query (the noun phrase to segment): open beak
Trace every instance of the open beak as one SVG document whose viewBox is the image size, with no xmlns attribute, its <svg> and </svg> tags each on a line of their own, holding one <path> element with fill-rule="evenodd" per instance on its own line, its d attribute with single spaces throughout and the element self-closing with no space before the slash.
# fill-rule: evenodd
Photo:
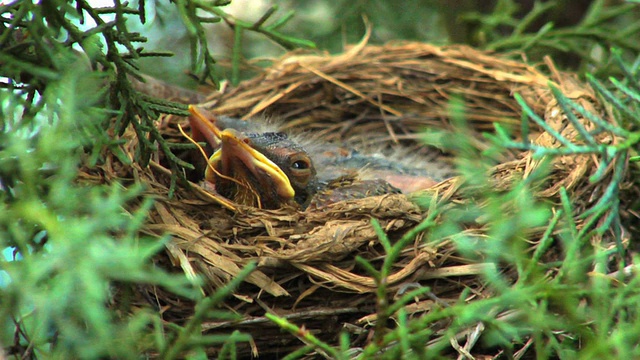
<svg viewBox="0 0 640 360">
<path fill-rule="evenodd" d="M 215 124 L 216 119 L 214 115 L 202 109 L 190 104 L 188 109 L 190 113 L 189 120 L 191 126 L 192 136 L 195 141 L 206 141 L 214 150 L 220 147 L 221 131 Z"/>
<path fill-rule="evenodd" d="M 250 146 L 245 140 L 246 138 L 241 133 L 234 129 L 226 129 L 220 133 L 221 141 L 221 147 L 210 157 L 209 162 L 212 165 L 206 169 L 205 178 L 210 181 L 214 179 L 214 173 L 211 167 L 215 168 L 218 163 L 221 165 L 217 168 L 223 169 L 223 173 L 244 173 L 244 171 L 231 171 L 233 167 L 243 166 L 257 179 L 268 179 L 266 185 L 274 187 L 278 195 L 283 199 L 293 199 L 295 192 L 289 179 L 279 166 L 274 163 L 259 151 Z"/>
<path fill-rule="evenodd" d="M 220 130 L 215 124 L 215 116 L 190 104 L 189 109 L 191 115 L 189 119 L 192 129 L 192 135 L 195 141 L 205 140 L 215 151 L 209 159 L 209 163 L 205 172 L 205 179 L 215 185 L 216 175 L 223 177 L 234 176 L 250 173 L 258 182 L 262 186 L 268 186 L 275 189 L 279 197 L 286 200 L 294 198 L 295 192 L 289 179 L 282 169 L 263 154 L 250 145 L 246 136 L 234 129 Z M 241 179 L 229 179 L 241 186 L 248 186 L 248 182 Z"/>
</svg>

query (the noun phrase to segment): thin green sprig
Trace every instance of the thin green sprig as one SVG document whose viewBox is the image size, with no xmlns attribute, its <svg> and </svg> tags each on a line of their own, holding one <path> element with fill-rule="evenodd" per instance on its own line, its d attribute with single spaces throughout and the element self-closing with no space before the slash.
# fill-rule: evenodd
<svg viewBox="0 0 640 360">
<path fill-rule="evenodd" d="M 286 35 L 278 30 L 293 17 L 293 12 L 289 12 L 270 24 L 266 24 L 278 10 L 278 5 L 271 6 L 255 23 L 241 20 L 223 11 L 219 6 L 213 5 L 207 1 L 197 0 L 178 0 L 176 2 L 183 21 L 191 37 L 192 68 L 201 80 L 208 78 L 217 84 L 218 77 L 214 70 L 215 62 L 208 48 L 204 28 L 201 22 L 215 22 L 224 21 L 234 32 L 234 45 L 232 55 L 231 81 L 235 86 L 240 80 L 240 66 L 243 60 L 242 53 L 242 45 L 246 31 L 252 31 L 263 35 L 288 50 L 299 48 L 315 48 L 315 44 L 310 41 Z M 212 17 L 204 19 L 196 14 L 200 10 L 210 13 Z"/>
<path fill-rule="evenodd" d="M 618 48 L 629 54 L 637 53 L 640 48 L 640 43 L 635 35 L 640 31 L 640 24 L 631 20 L 628 15 L 638 10 L 638 4 L 630 3 L 609 4 L 604 0 L 598 0 L 591 3 L 583 17 L 575 24 L 569 26 L 561 27 L 548 19 L 558 18 L 567 2 L 561 1 L 535 2 L 532 9 L 519 20 L 518 14 L 521 4 L 513 0 L 501 0 L 496 2 L 493 11 L 489 13 L 471 12 L 462 15 L 461 19 L 476 26 L 474 42 L 490 50 L 506 52 L 508 51 L 525 52 L 531 57 L 548 55 L 554 52 L 560 57 L 567 54 L 579 55 L 583 63 L 597 65 L 602 63 L 601 57 L 594 56 L 593 48 L 603 49 Z M 531 26 L 540 21 L 547 21 L 534 31 Z M 628 25 L 621 28 L 620 23 Z M 611 53 L 611 58 L 615 58 L 615 54 Z"/>
<path fill-rule="evenodd" d="M 519 94 L 515 94 L 515 98 L 521 106 L 526 117 L 526 122 L 530 119 L 558 141 L 561 146 L 551 148 L 533 144 L 527 138 L 517 141 L 499 124 L 495 124 L 496 136 L 488 135 L 494 142 L 503 146 L 532 152 L 535 158 L 553 157 L 557 156 L 593 154 L 599 157 L 598 166 L 588 180 L 593 183 L 603 181 L 606 174 L 611 173 L 612 175 L 597 202 L 578 216 L 583 219 L 589 219 L 582 230 L 582 236 L 604 215 L 604 221 L 597 226 L 596 232 L 601 233 L 612 224 L 618 223 L 619 189 L 625 171 L 628 155 L 640 141 L 640 132 L 626 130 L 619 125 L 631 122 L 640 123 L 640 117 L 636 111 L 640 103 L 640 92 L 618 80 L 611 78 L 611 83 L 626 100 L 615 94 L 591 75 L 586 75 L 589 82 L 598 93 L 612 105 L 615 113 L 620 114 L 615 118 L 617 125 L 607 121 L 597 114 L 591 112 L 566 96 L 555 85 L 550 84 L 551 91 L 572 126 L 580 136 L 580 141 L 585 144 L 576 144 L 551 127 L 529 107 Z M 595 136 L 606 131 L 622 139 L 614 144 L 602 144 L 597 141 Z M 578 118 L 578 114 L 593 124 L 594 130 L 588 130 Z M 616 242 L 621 243 L 621 239 L 617 238 Z M 522 125 L 525 130 L 529 125 Z M 627 67 L 624 71 L 630 73 Z"/>
<path fill-rule="evenodd" d="M 265 316 L 281 328 L 295 336 L 306 344 L 305 350 L 309 350 L 313 349 L 324 354 L 327 358 L 340 359 L 341 357 L 339 351 L 317 338 L 313 334 L 302 327 L 299 327 L 284 318 L 271 313 L 266 313 Z"/>
<path fill-rule="evenodd" d="M 200 348 L 204 345 L 209 345 L 222 342 L 228 344 L 223 352 L 232 351 L 232 347 L 231 343 L 240 342 L 246 342 L 251 340 L 250 335 L 235 332 L 230 335 L 219 336 L 213 335 L 202 335 L 199 329 L 204 321 L 213 318 L 223 318 L 228 319 L 228 313 L 213 309 L 220 306 L 225 298 L 232 294 L 235 289 L 248 277 L 257 265 L 253 262 L 249 262 L 230 282 L 210 296 L 201 299 L 195 308 L 195 313 L 183 327 L 176 328 L 177 336 L 172 342 L 165 345 L 160 357 L 164 359 L 173 359 L 180 358 L 186 352 L 195 348 Z"/>
</svg>

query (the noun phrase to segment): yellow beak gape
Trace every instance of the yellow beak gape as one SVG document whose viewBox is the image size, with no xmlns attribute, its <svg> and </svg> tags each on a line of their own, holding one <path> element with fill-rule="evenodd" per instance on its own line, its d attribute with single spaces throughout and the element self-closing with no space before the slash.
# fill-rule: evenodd
<svg viewBox="0 0 640 360">
<path fill-rule="evenodd" d="M 276 186 L 276 191 L 280 197 L 292 199 L 295 195 L 295 191 L 292 186 L 288 177 L 279 166 L 269 159 L 259 151 L 253 148 L 242 140 L 240 135 L 235 129 L 226 129 L 219 133 L 222 143 L 221 148 L 216 151 L 209 159 L 209 163 L 213 166 L 221 160 L 225 151 L 231 153 L 234 157 L 239 159 L 257 177 L 256 168 L 262 170 L 265 174 L 271 178 Z M 214 174 L 209 166 L 205 173 L 205 178 L 209 179 L 213 179 Z"/>
</svg>

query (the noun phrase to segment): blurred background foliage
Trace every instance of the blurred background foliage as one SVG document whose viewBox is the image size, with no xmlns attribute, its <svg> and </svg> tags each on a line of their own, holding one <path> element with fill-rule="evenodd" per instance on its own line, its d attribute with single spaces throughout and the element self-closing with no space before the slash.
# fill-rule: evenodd
<svg viewBox="0 0 640 360">
<path fill-rule="evenodd" d="M 202 337 L 198 324 L 208 317 L 234 319 L 232 312 L 214 310 L 242 277 L 212 297 L 203 299 L 198 280 L 168 273 L 153 263 L 153 255 L 161 250 L 168 239 L 146 238 L 138 232 L 153 201 L 145 198 L 143 186 L 120 183 L 77 183 L 79 168 L 101 166 L 106 156 L 118 156 L 123 163 L 138 162 L 144 166 L 158 145 L 177 169 L 179 161 L 155 130 L 154 122 L 160 112 L 184 113 L 184 107 L 140 94 L 132 88 L 129 79 L 145 73 L 192 89 L 205 81 L 213 86 L 227 80 L 234 82 L 248 77 L 269 58 L 297 48 L 315 48 L 336 53 L 363 38 L 367 21 L 372 24 L 371 44 L 397 40 L 419 40 L 439 44 L 464 43 L 538 62 L 548 55 L 565 69 L 602 78 L 621 74 L 610 49 L 617 48 L 619 58 L 630 64 L 626 80 L 637 83 L 640 43 L 640 9 L 636 1 L 531 1 L 359 0 L 317 1 L 287 0 L 279 1 L 235 0 L 230 6 L 224 1 L 193 0 L 120 2 L 45 0 L 41 1 L 0 1 L 0 242 L 4 256 L 0 263 L 0 344 L 6 356 L 26 358 L 139 358 L 140 352 L 175 359 L 187 354 L 204 359 L 204 346 L 215 344 L 232 355 L 235 342 L 249 340 L 237 332 L 221 338 Z M 126 297 L 127 293 L 115 293 L 114 285 L 157 286 L 198 303 L 196 314 L 186 324 L 163 326 L 159 309 L 111 308 L 113 296 Z M 630 314 L 620 317 L 625 308 L 612 308 L 599 296 L 601 332 L 618 334 L 617 351 L 634 351 L 629 345 L 638 333 L 638 321 Z M 133 127 L 142 145 L 136 158 L 128 158 L 120 149 L 122 133 Z M 546 349 L 537 341 L 541 354 L 570 353 L 575 346 L 550 343 Z M 639 296 L 620 292 L 608 297 L 620 304 L 633 303 Z M 591 342 L 592 354 L 611 354 L 609 344 Z M 471 318 L 479 311 L 462 307 L 459 313 Z M 584 292 L 615 291 L 615 287 L 593 287 Z M 564 284 L 545 284 L 543 291 L 554 292 Z M 634 90 L 618 99 L 625 103 L 639 93 Z M 541 332 L 552 334 L 560 325 L 548 325 Z M 552 311 L 535 308 L 548 319 L 554 319 Z M 625 326 L 614 329 L 613 318 Z M 579 288 L 574 300 L 586 295 Z M 518 288 L 525 294 L 532 289 Z"/>
<path fill-rule="evenodd" d="M 580 71 L 602 72 L 610 74 L 617 71 L 611 64 L 609 49 L 613 47 L 626 50 L 628 58 L 640 50 L 640 41 L 636 35 L 640 30 L 640 11 L 636 3 L 629 1 L 593 1 L 589 0 L 567 1 L 500 0 L 486 1 L 407 0 L 400 3 L 388 0 L 324 1 L 283 0 L 234 0 L 225 11 L 249 22 L 256 21 L 273 6 L 277 7 L 276 17 L 295 11 L 295 15 L 282 27 L 282 31 L 313 42 L 320 49 L 334 53 L 342 51 L 346 45 L 359 42 L 365 34 L 367 20 L 372 24 L 372 35 L 369 43 L 380 44 L 397 40 L 410 40 L 423 41 L 439 45 L 461 43 L 502 52 L 518 51 L 514 56 L 525 55 L 529 61 L 541 61 L 545 55 L 549 55 L 564 68 Z M 142 69 L 151 74 L 174 79 L 184 86 L 193 87 L 196 82 L 187 76 L 189 59 L 188 37 L 181 24 L 175 7 L 164 2 L 154 6 L 149 2 L 150 21 L 138 29 L 150 38 L 146 48 L 168 50 L 175 54 L 174 58 L 142 60 Z M 234 46 L 234 32 L 222 23 L 208 25 L 207 30 L 209 42 L 220 63 L 223 73 L 229 69 Z M 255 34 L 250 34 L 242 43 L 243 59 L 253 60 L 243 63 L 243 69 L 248 70 L 262 59 L 281 55 L 286 49 Z M 244 71 L 244 77 L 251 76 L 251 71 Z"/>
</svg>

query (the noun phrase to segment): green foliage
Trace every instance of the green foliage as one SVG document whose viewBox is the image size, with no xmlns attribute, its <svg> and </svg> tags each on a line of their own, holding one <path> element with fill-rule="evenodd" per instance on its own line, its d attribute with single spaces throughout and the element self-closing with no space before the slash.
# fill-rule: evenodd
<svg viewBox="0 0 640 360">
<path fill-rule="evenodd" d="M 640 52 L 640 24 L 637 20 L 640 15 L 640 6 L 634 1 L 625 2 L 560 0 L 540 1 L 495 0 L 489 1 L 457 0 L 454 5 L 447 0 L 421 0 L 403 1 L 401 9 L 394 0 L 377 0 L 314 2 L 291 0 L 283 2 L 298 12 L 297 20 L 291 21 L 296 30 L 322 47 L 335 52 L 343 51 L 344 45 L 358 42 L 365 34 L 364 16 L 373 26 L 370 42 L 376 44 L 396 40 L 417 40 L 437 44 L 462 43 L 503 53 L 513 52 L 519 59 L 523 53 L 530 61 L 542 61 L 545 55 L 566 67 L 599 73 L 608 73 L 618 71 L 609 49 L 616 47 L 622 50 L 626 58 Z"/>
<path fill-rule="evenodd" d="M 126 20 L 134 15 L 144 22 L 144 1 L 136 9 L 117 1 L 113 7 L 94 9 L 86 0 L 73 1 L 18 1 L 0 5 L 0 107 L 0 246 L 4 255 L 0 262 L 0 341 L 7 355 L 29 358 L 139 358 L 141 354 L 159 354 L 166 359 L 180 358 L 189 353 L 204 359 L 206 346 L 221 344 L 222 356 L 234 356 L 236 343 L 250 341 L 250 336 L 236 332 L 215 336 L 202 336 L 200 326 L 205 319 L 233 319 L 233 314 L 215 309 L 254 268 L 249 266 L 229 284 L 204 300 L 198 281 L 179 275 L 173 275 L 153 265 L 152 257 L 163 250 L 167 239 L 141 237 L 140 232 L 153 202 L 145 197 L 143 184 L 96 183 L 78 182 L 79 169 L 102 165 L 106 152 L 111 152 L 125 164 L 131 161 L 120 147 L 124 142 L 118 138 L 129 128 L 135 129 L 140 145 L 134 160 L 144 166 L 158 146 L 168 158 L 176 175 L 180 166 L 190 166 L 174 156 L 154 125 L 159 113 L 185 113 L 185 107 L 138 93 L 130 84 L 130 77 L 140 78 L 136 62 L 141 58 L 169 54 L 145 52 L 139 45 L 145 38 L 127 29 Z M 132 289 L 139 286 L 160 287 L 182 298 L 196 302 L 196 313 L 183 325 L 173 324 L 167 329 L 158 310 L 152 306 L 132 307 Z M 204 63 L 204 76 L 213 77 L 212 59 L 206 50 L 194 62 L 194 66 Z M 274 29 L 256 25 L 252 29 L 295 45 L 296 40 L 277 33 Z M 179 4 L 188 15 L 205 6 L 213 10 L 209 3 L 183 1 Z M 199 39 L 197 45 L 206 48 L 205 40 Z"/>
<path fill-rule="evenodd" d="M 146 238 L 139 238 L 137 234 L 151 203 L 143 202 L 133 214 L 124 211 L 123 206 L 141 194 L 139 186 L 126 190 L 119 185 L 87 186 L 75 184 L 85 147 L 101 137 L 98 125 L 106 119 L 105 112 L 94 107 L 90 96 L 79 102 L 77 95 L 95 87 L 98 77 L 69 70 L 58 74 L 57 79 L 50 82 L 38 101 L 41 111 L 31 116 L 23 107 L 25 100 L 7 91 L 2 92 L 2 104 L 14 112 L 5 112 L 0 153 L 1 208 L 0 213 L 0 246 L 8 257 L 0 262 L 5 275 L 5 282 L 0 290 L 1 318 L 12 322 L 3 322 L 0 341 L 5 345 L 13 344 L 15 353 L 36 356 L 95 358 L 102 356 L 128 358 L 144 349 L 146 332 L 141 331 L 157 316 L 143 310 L 128 318 L 119 319 L 108 307 L 113 283 L 144 283 L 165 287 L 183 296 L 194 297 L 195 293 L 191 284 L 180 277 L 171 276 L 150 265 L 149 258 L 162 249 L 164 243 Z"/>
<path fill-rule="evenodd" d="M 275 5 L 271 6 L 257 21 L 252 23 L 235 18 L 222 10 L 219 3 L 210 4 L 206 1 L 191 1 L 179 0 L 176 4 L 191 37 L 192 70 L 197 74 L 202 74 L 217 83 L 218 79 L 212 76 L 214 72 L 214 60 L 207 46 L 207 41 L 203 24 L 222 21 L 229 25 L 234 32 L 231 80 L 233 84 L 238 84 L 240 77 L 240 65 L 243 61 L 241 49 L 245 31 L 252 31 L 263 35 L 289 50 L 297 48 L 314 48 L 315 46 L 313 42 L 283 34 L 278 30 L 292 18 L 293 12 L 289 12 L 282 17 L 267 24 L 279 7 Z M 198 10 L 203 10 L 214 16 L 209 18 L 198 16 Z M 204 69 L 199 71 L 200 64 L 204 64 Z"/>
<path fill-rule="evenodd" d="M 135 90 L 130 81 L 132 77 L 144 82 L 136 63 L 143 58 L 172 55 L 166 52 L 147 52 L 140 44 L 145 42 L 146 38 L 137 33 L 128 31 L 127 20 L 136 16 L 144 24 L 146 16 L 143 0 L 136 9 L 117 0 L 113 7 L 95 8 L 86 0 L 71 1 L 53 0 L 37 4 L 26 1 L 18 1 L 0 6 L 2 16 L 0 42 L 0 61 L 3 65 L 0 75 L 11 80 L 5 85 L 16 93 L 24 94 L 27 102 L 25 107 L 28 112 L 37 112 L 39 95 L 50 83 L 58 78 L 62 72 L 73 67 L 102 74 L 104 84 L 96 84 L 97 94 L 109 95 L 103 99 L 105 108 L 114 110 L 117 117 L 116 121 L 104 124 L 106 130 L 121 136 L 130 125 L 134 129 L 140 143 L 135 160 L 143 166 L 147 165 L 153 152 L 159 147 L 168 160 L 172 175 L 171 194 L 178 180 L 184 180 L 182 168 L 193 168 L 190 164 L 183 161 L 174 155 L 166 141 L 162 138 L 154 123 L 160 113 L 187 115 L 186 106 L 161 99 L 151 98 Z M 212 79 L 217 85 L 218 78 L 214 60 L 207 45 L 202 23 L 224 20 L 231 27 L 240 32 L 235 45 L 239 50 L 242 40 L 241 31 L 248 30 L 260 33 L 288 48 L 299 46 L 313 47 L 312 43 L 284 35 L 277 30 L 292 16 L 286 16 L 268 25 L 264 24 L 275 11 L 275 6 L 257 22 L 252 24 L 238 21 L 218 8 L 225 4 L 186 0 L 175 2 L 191 38 L 192 70 L 201 80 Z M 233 62 L 234 78 L 239 79 L 239 64 L 242 59 L 238 55 Z M 83 31 L 79 23 L 92 22 L 96 25 Z M 196 14 L 203 10 L 213 16 L 207 19 Z M 83 52 L 72 51 L 79 47 Z"/>
<path fill-rule="evenodd" d="M 615 3 L 599 0 L 588 3 L 571 1 L 536 1 L 528 12 L 524 14 L 518 1 L 510 0 L 496 0 L 494 9 L 490 13 L 477 11 L 465 13 L 461 16 L 464 21 L 474 25 L 469 42 L 477 46 L 502 52 L 515 50 L 526 53 L 533 60 L 540 60 L 545 56 L 551 56 L 556 61 L 574 68 L 582 64 L 582 70 L 601 71 L 606 69 L 603 65 L 611 61 L 611 55 L 608 50 L 615 47 L 622 49 L 628 54 L 634 54 L 640 51 L 640 41 L 636 35 L 640 29 L 637 17 L 640 10 L 638 4 L 621 2 Z"/>
<path fill-rule="evenodd" d="M 614 94 L 592 75 L 586 75 L 595 91 L 612 106 L 618 126 L 609 123 L 598 115 L 588 111 L 567 97 L 551 83 L 550 88 L 574 129 L 580 134 L 580 139 L 584 144 L 574 144 L 552 128 L 530 108 L 517 93 L 515 96 L 527 116 L 561 143 L 561 147 L 551 149 L 530 143 L 528 136 L 528 121 L 522 121 L 523 140 L 516 142 L 502 126 L 495 124 L 496 136 L 486 135 L 498 143 L 510 148 L 531 151 L 536 159 L 553 156 L 591 154 L 597 156 L 600 161 L 595 172 L 588 180 L 593 183 L 601 182 L 607 169 L 612 167 L 614 169 L 612 178 L 606 187 L 603 195 L 593 207 L 583 212 L 580 217 L 587 220 L 588 226 L 584 226 L 581 233 L 575 235 L 581 238 L 591 230 L 591 225 L 600 222 L 594 231 L 601 235 L 612 228 L 619 228 L 619 192 L 624 175 L 627 158 L 640 141 L 640 131 L 624 129 L 640 123 L 638 112 L 640 108 L 640 87 L 638 87 L 638 67 L 630 67 L 623 62 L 618 51 L 613 50 L 614 58 L 618 60 L 623 73 L 628 75 L 623 82 L 611 77 L 612 86 L 618 90 L 618 94 Z M 594 136 L 604 133 L 608 132 L 622 138 L 623 142 L 607 145 L 597 143 Z M 577 114 L 589 120 L 595 127 L 590 132 L 578 121 Z M 621 234 L 616 232 L 619 254 L 623 255 Z"/>
<path fill-rule="evenodd" d="M 223 358 L 227 357 L 235 359 L 236 345 L 237 342 L 248 342 L 252 338 L 248 335 L 235 331 L 228 335 L 203 335 L 200 329 L 202 324 L 205 320 L 216 319 L 239 319 L 238 315 L 215 309 L 221 305 L 225 297 L 230 296 L 235 288 L 237 288 L 255 268 L 255 263 L 250 263 L 233 279 L 224 287 L 211 296 L 203 299 L 196 305 L 194 314 L 182 328 L 175 325 L 176 335 L 170 343 L 164 343 L 161 348 L 160 357 L 163 359 L 173 359 L 180 358 L 183 353 L 189 352 L 202 358 L 206 358 L 206 346 L 221 344 L 223 345 L 218 358 Z"/>
<path fill-rule="evenodd" d="M 397 1 L 383 0 L 364 0 L 354 1 L 346 0 L 315 2 L 299 0 L 278 1 L 297 11 L 297 17 L 291 23 L 290 28 L 317 43 L 319 47 L 334 52 L 339 52 L 343 50 L 345 45 L 356 43 L 360 41 L 366 32 L 366 20 L 372 24 L 372 34 L 370 42 L 376 44 L 394 40 L 420 40 L 440 44 L 444 44 L 449 40 L 446 31 L 441 24 L 442 11 L 440 11 L 438 1 L 408 0 L 403 1 L 400 8 Z"/>
</svg>

